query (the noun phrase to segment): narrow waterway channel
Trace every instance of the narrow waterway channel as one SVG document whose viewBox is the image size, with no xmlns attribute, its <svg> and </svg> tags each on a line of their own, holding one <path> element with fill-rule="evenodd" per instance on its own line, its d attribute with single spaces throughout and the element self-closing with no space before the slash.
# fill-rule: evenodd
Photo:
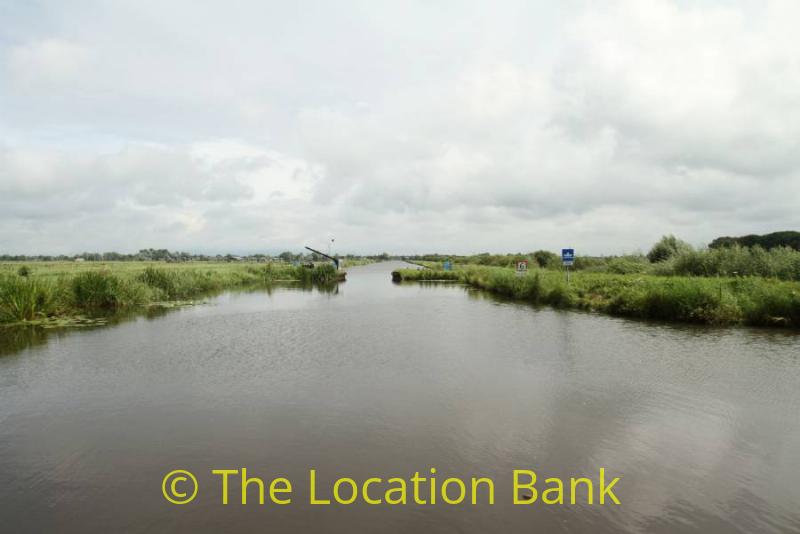
<svg viewBox="0 0 800 534">
<path fill-rule="evenodd" d="M 189 532 L 394 532 L 779 533 L 800 532 L 800 336 L 784 331 L 664 325 L 502 302 L 458 285 L 392 284 L 390 274 L 396 262 L 349 268 L 348 281 L 333 292 L 281 287 L 272 291 L 226 293 L 205 304 L 96 329 L 35 336 L 0 347 L 0 499 L 4 532 L 152 532 L 166 529 Z M 409 477 L 417 470 L 428 474 L 433 466 L 440 477 L 489 477 L 496 482 L 495 504 L 371 506 L 364 504 L 320 506 L 308 505 L 308 470 L 316 468 L 323 493 L 337 477 Z M 620 479 L 615 489 L 621 505 L 512 505 L 512 470 L 531 469 L 543 477 L 596 476 L 600 467 Z M 243 468 L 267 481 L 282 475 L 295 485 L 291 505 L 240 503 L 238 486 L 228 506 L 220 504 L 221 483 L 210 470 Z M 185 506 L 170 505 L 162 496 L 162 476 L 180 467 L 198 475 L 198 498 Z"/>
</svg>

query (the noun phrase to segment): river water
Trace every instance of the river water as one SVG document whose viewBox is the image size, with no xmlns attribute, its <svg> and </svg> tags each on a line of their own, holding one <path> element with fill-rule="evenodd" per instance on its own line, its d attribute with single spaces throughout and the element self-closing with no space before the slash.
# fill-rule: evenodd
<svg viewBox="0 0 800 534">
<path fill-rule="evenodd" d="M 0 349 L 0 518 L 3 532 L 389 532 L 800 533 L 800 336 L 778 330 L 718 329 L 654 324 L 503 302 L 456 285 L 392 284 L 390 274 L 397 262 L 350 268 L 347 282 L 333 292 L 284 288 L 271 291 L 225 293 L 202 305 L 91 330 L 2 338 Z M 320 494 L 329 497 L 336 478 L 429 476 L 433 466 L 439 478 L 485 476 L 496 482 L 495 503 L 451 505 L 308 505 L 308 469 L 316 469 Z M 596 476 L 600 468 L 620 480 L 613 489 L 622 504 L 512 505 L 513 469 L 534 470 L 543 489 L 545 477 Z M 210 470 L 243 468 L 266 481 L 285 476 L 294 484 L 291 505 L 258 504 L 256 487 L 242 507 L 238 478 L 231 476 L 230 505 L 221 505 L 221 479 Z M 200 488 L 195 501 L 177 507 L 162 496 L 162 476 L 177 467 L 195 473 Z"/>
</svg>

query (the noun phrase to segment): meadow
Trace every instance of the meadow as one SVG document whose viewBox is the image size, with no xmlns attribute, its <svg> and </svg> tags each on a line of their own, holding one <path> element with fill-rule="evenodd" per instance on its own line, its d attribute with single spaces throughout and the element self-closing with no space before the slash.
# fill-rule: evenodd
<svg viewBox="0 0 800 534">
<path fill-rule="evenodd" d="M 29 324 L 68 323 L 71 319 L 79 320 L 88 315 L 100 314 L 125 309 L 186 301 L 204 296 L 214 292 L 237 287 L 266 286 L 279 282 L 333 284 L 344 276 L 327 263 L 310 268 L 283 263 L 222 263 L 206 262 L 168 263 L 146 262 L 38 262 L 30 263 L 0 262 L 0 324 Z"/>
<path fill-rule="evenodd" d="M 586 270 L 571 273 L 570 283 L 566 282 L 565 273 L 557 269 L 533 268 L 525 275 L 517 275 L 513 268 L 462 264 L 451 271 L 442 271 L 438 264 L 431 263 L 432 269 L 401 269 L 392 274 L 394 279 L 405 281 L 445 280 L 456 281 L 512 299 L 562 308 L 584 309 L 620 316 L 691 323 L 728 325 L 735 324 L 800 328 L 800 282 L 754 276 L 703 277 L 699 276 L 668 276 L 642 273 L 624 274 Z"/>
</svg>

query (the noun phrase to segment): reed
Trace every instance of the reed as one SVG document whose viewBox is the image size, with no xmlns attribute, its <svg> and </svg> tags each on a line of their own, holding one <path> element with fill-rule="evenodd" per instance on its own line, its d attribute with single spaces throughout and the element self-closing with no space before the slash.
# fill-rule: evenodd
<svg viewBox="0 0 800 534">
<path fill-rule="evenodd" d="M 695 277 L 636 274 L 627 275 L 591 272 L 574 273 L 568 285 L 562 272 L 544 269 L 533 269 L 524 276 L 519 276 L 508 268 L 463 265 L 445 276 L 456 276 L 460 282 L 512 299 L 564 308 L 578 308 L 621 316 L 669 321 L 708 324 L 738 324 L 800 328 L 800 283 L 760 277 Z M 408 281 L 433 279 L 445 275 L 446 271 L 402 269 L 392 274 L 395 279 Z"/>
<path fill-rule="evenodd" d="M 0 322 L 13 322 L 34 320 L 38 316 L 45 314 L 51 306 L 53 291 L 49 282 L 29 278 L 25 276 L 2 276 L 0 280 Z"/>
<path fill-rule="evenodd" d="M 122 309 L 192 299 L 230 288 L 250 286 L 268 286 L 276 282 L 289 281 L 317 284 L 335 284 L 343 275 L 332 266 L 325 264 L 311 268 L 286 264 L 216 264 L 212 263 L 192 264 L 154 264 L 150 262 L 101 263 L 85 265 L 63 262 L 43 262 L 34 269 L 23 269 L 13 264 L 0 264 L 0 324 L 44 321 L 48 318 L 67 318 L 96 313 L 106 313 Z"/>
</svg>

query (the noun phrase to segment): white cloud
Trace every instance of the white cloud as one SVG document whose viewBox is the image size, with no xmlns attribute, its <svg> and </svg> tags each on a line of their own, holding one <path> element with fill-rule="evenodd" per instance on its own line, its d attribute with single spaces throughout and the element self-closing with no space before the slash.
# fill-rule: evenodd
<svg viewBox="0 0 800 534">
<path fill-rule="evenodd" d="M 376 4 L 320 6 L 312 13 L 296 7 L 255 3 L 235 12 L 214 5 L 192 10 L 144 3 L 98 8 L 96 20 L 77 9 L 44 4 L 50 23 L 45 32 L 37 12 L 19 14 L 21 28 L 3 51 L 9 84 L 0 88 L 0 110 L 7 119 L 0 130 L 6 146 L 0 154 L 0 248 L 22 252 L 119 248 L 113 240 L 131 223 L 139 230 L 130 245 L 247 251 L 301 245 L 334 233 L 342 247 L 353 251 L 521 250 L 570 244 L 584 251 L 617 253 L 645 247 L 666 232 L 699 244 L 721 235 L 795 228 L 800 224 L 800 45 L 794 37 L 800 7 L 793 2 L 703 4 L 639 0 L 599 4 L 510 2 L 488 10 L 464 3 L 391 10 Z M 101 220 L 104 233 L 85 228 Z"/>
<path fill-rule="evenodd" d="M 56 38 L 50 38 L 10 48 L 8 52 L 8 72 L 12 83 L 18 86 L 23 91 L 34 89 L 38 86 L 49 87 L 74 83 L 79 83 L 82 77 L 88 75 L 92 58 L 91 51 L 87 48 L 76 43 Z"/>
</svg>

